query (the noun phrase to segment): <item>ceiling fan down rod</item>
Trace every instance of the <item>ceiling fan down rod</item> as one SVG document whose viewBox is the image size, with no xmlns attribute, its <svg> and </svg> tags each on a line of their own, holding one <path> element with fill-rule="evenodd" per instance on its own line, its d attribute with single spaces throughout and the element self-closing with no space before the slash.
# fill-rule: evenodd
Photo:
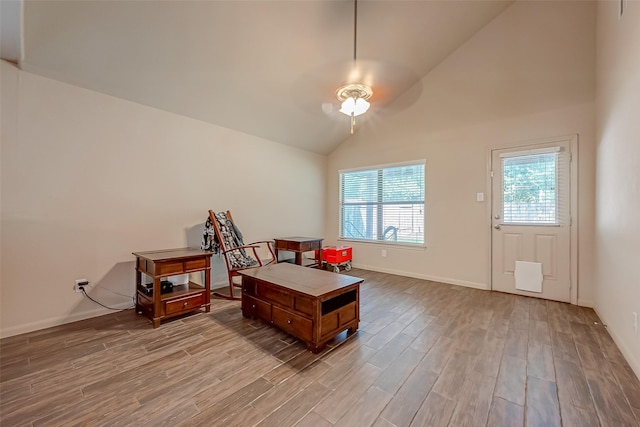
<svg viewBox="0 0 640 427">
<path fill-rule="evenodd" d="M 353 53 L 353 57 L 354 67 L 356 62 L 357 44 L 357 0 L 354 0 L 354 32 Z"/>
</svg>

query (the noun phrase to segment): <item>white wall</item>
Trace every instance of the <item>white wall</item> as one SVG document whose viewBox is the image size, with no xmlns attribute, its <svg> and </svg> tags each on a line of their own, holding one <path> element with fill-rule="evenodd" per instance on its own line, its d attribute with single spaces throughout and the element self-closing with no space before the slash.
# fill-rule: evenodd
<svg viewBox="0 0 640 427">
<path fill-rule="evenodd" d="M 387 257 L 381 257 L 380 245 L 352 243 L 354 264 L 367 268 L 486 289 L 489 285 L 490 267 L 490 226 L 488 202 L 476 202 L 476 192 L 489 193 L 487 152 L 490 148 L 563 135 L 578 134 L 579 138 L 579 249 L 579 282 L 578 303 L 593 306 L 594 294 L 592 278 L 594 213 L 594 60 L 595 4 L 590 2 L 516 2 L 427 75 L 415 89 L 422 93 L 412 106 L 392 116 L 373 114 L 354 136 L 331 154 L 328 162 L 327 211 L 327 228 L 325 232 L 328 242 L 338 243 L 338 171 L 342 169 L 426 158 L 426 250 L 386 247 Z"/>
<path fill-rule="evenodd" d="M 326 158 L 252 136 L 76 87 L 18 70 L 11 64 L 2 61 L 1 230 L 1 336 L 9 336 L 108 312 L 73 291 L 74 279 L 85 278 L 95 283 L 89 294 L 107 304 L 120 307 L 130 306 L 131 299 L 114 293 L 134 296 L 134 267 L 132 251 L 137 251 L 200 245 L 200 237 L 208 209 L 231 210 L 246 239 L 250 241 L 287 235 L 322 235 Z M 225 281 L 224 265 L 214 256 L 214 282 Z"/>
<path fill-rule="evenodd" d="M 618 18 L 618 1 L 598 1 L 597 26 L 597 175 L 596 236 L 596 310 L 635 372 L 640 378 L 640 328 L 636 333 L 633 328 L 633 311 L 640 316 L 640 94 L 640 2 L 627 0 L 627 9 L 622 19 Z"/>
</svg>

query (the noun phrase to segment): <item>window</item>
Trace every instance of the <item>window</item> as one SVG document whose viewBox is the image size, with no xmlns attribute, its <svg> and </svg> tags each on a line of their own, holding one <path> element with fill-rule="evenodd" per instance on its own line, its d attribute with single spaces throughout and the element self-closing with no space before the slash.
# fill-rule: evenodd
<svg viewBox="0 0 640 427">
<path fill-rule="evenodd" d="M 425 184 L 424 171 L 425 161 L 399 165 L 388 165 L 374 168 L 348 171 L 340 171 L 340 238 L 349 239 L 417 244 L 424 244 L 424 188 Z"/>
<path fill-rule="evenodd" d="M 534 150 L 527 152 L 512 153 L 502 155 L 503 189 L 502 200 L 503 222 L 507 224 L 532 224 L 561 225 L 566 207 L 559 203 L 560 197 L 558 189 L 562 188 L 561 183 L 562 171 L 567 169 L 566 155 L 557 147 L 548 149 Z"/>
</svg>

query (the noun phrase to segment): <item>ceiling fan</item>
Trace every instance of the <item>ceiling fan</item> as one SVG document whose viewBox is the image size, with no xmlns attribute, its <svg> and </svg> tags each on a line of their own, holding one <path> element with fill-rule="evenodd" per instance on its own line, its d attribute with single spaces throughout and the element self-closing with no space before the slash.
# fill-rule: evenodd
<svg viewBox="0 0 640 427">
<path fill-rule="evenodd" d="M 356 123 L 355 117 L 363 114 L 368 111 L 370 104 L 368 101 L 373 95 L 373 89 L 368 85 L 361 82 L 353 82 L 340 87 L 336 92 L 336 97 L 341 103 L 341 107 L 339 111 L 351 118 L 351 126 L 350 133 L 354 134 L 354 127 Z M 354 26 L 353 49 L 353 73 L 355 74 L 357 70 L 357 11 L 358 1 L 354 0 Z"/>
<path fill-rule="evenodd" d="M 385 59 L 383 50 L 378 49 L 376 45 L 370 43 L 369 55 L 379 56 L 375 59 L 363 59 L 358 56 L 359 4 L 358 0 L 353 0 L 353 20 L 352 57 L 348 60 L 330 62 L 317 66 L 303 74 L 293 83 L 292 96 L 297 105 L 310 114 L 323 114 L 337 124 L 345 122 L 345 115 L 349 117 L 351 134 L 355 131 L 356 117 L 362 116 L 357 120 L 367 121 L 377 117 L 398 111 L 413 103 L 420 96 L 421 87 L 415 83 L 420 81 L 418 75 L 406 67 Z M 390 8 L 387 2 L 368 2 L 363 17 L 380 15 L 379 7 Z M 394 102 L 399 95 L 406 91 L 410 86 L 414 88 L 408 96 L 404 96 L 401 102 Z M 339 6 L 341 2 L 331 2 Z"/>
</svg>

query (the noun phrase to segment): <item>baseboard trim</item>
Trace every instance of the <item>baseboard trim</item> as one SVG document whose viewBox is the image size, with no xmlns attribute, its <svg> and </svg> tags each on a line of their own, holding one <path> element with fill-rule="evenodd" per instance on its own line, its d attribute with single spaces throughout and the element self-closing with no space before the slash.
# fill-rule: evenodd
<svg viewBox="0 0 640 427">
<path fill-rule="evenodd" d="M 489 286 L 485 283 L 481 283 L 436 276 L 422 274 L 398 270 L 383 268 L 376 266 L 361 264 L 355 264 L 354 262 L 353 267 L 373 271 L 420 279 L 449 284 L 484 290 L 489 290 Z"/>
<path fill-rule="evenodd" d="M 13 336 L 36 331 L 65 324 L 97 317 L 115 312 L 112 310 L 100 307 L 99 308 L 71 314 L 67 316 L 61 316 L 42 320 L 7 328 L 0 329 L 0 338 L 5 338 Z M 113 307 L 119 310 L 132 309 L 130 301 L 125 303 L 115 304 Z"/>
<path fill-rule="evenodd" d="M 635 373 L 637 378 L 640 379 L 640 360 L 636 358 L 638 355 L 633 354 L 625 344 L 616 333 L 614 328 L 612 328 L 606 317 L 601 314 L 596 307 L 592 307 L 600 319 L 606 326 L 607 331 L 612 338 L 615 343 L 618 347 L 631 368 Z"/>
<path fill-rule="evenodd" d="M 594 302 L 590 300 L 578 299 L 578 304 L 576 305 L 589 308 L 594 308 Z"/>
</svg>

